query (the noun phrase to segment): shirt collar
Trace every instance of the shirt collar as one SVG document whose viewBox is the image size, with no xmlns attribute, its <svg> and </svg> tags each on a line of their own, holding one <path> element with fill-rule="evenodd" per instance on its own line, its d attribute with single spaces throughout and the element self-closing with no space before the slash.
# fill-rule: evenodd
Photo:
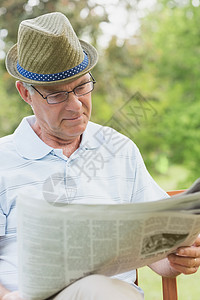
<svg viewBox="0 0 200 300">
<path fill-rule="evenodd" d="M 80 148 L 83 148 L 87 150 L 90 150 L 98 148 L 103 144 L 105 140 L 103 134 L 102 126 L 94 123 L 92 122 L 88 122 L 86 129 L 82 135 L 82 140 L 80 144 Z"/>
<path fill-rule="evenodd" d="M 18 127 L 13 134 L 13 138 L 16 149 L 19 155 L 25 158 L 30 159 L 40 159 L 49 154 L 54 149 L 43 142 L 34 131 L 31 126 L 35 121 L 35 116 L 30 116 L 24 118 Z M 90 150 L 95 149 L 101 146 L 104 141 L 103 135 L 102 133 L 101 126 L 92 122 L 88 122 L 86 129 L 82 136 L 82 140 L 80 146 L 81 149 Z"/>
<path fill-rule="evenodd" d="M 17 151 L 19 155 L 25 158 L 30 159 L 40 159 L 49 153 L 53 150 L 53 148 L 44 143 L 38 136 L 34 131 L 31 126 L 32 125 L 34 124 L 35 120 L 35 116 L 30 116 L 24 118 L 14 133 L 14 143 Z"/>
</svg>

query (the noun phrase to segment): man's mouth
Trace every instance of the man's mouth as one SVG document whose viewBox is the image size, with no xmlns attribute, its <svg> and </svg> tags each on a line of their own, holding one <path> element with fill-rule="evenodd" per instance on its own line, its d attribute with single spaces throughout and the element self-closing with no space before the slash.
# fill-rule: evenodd
<svg viewBox="0 0 200 300">
<path fill-rule="evenodd" d="M 66 118 L 66 120 L 73 121 L 73 120 L 77 120 L 81 119 L 82 115 L 81 113 L 81 115 L 71 118 Z"/>
</svg>

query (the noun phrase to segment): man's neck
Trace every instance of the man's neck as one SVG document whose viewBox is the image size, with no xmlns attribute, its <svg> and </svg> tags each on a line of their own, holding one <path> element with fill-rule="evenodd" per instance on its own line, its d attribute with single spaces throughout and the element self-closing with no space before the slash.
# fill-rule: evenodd
<svg viewBox="0 0 200 300">
<path fill-rule="evenodd" d="M 75 152 L 77 150 L 80 144 L 81 140 L 81 136 L 78 136 L 78 137 L 66 140 L 64 140 L 60 138 L 46 134 L 40 129 L 40 127 L 35 124 L 31 126 L 33 127 L 32 128 L 41 140 L 46 144 L 51 147 L 55 149 L 62 149 L 65 156 L 70 157 L 74 151 Z"/>
</svg>

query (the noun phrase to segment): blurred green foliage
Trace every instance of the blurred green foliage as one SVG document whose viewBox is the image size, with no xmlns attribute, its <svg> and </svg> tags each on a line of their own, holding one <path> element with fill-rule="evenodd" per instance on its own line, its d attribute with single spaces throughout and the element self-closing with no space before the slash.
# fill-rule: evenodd
<svg viewBox="0 0 200 300">
<path fill-rule="evenodd" d="M 188 1 L 188 5 L 174 5 L 178 2 L 174 0 L 174 4 L 170 9 L 166 4 L 173 3 L 173 1 L 161 1 L 162 5 L 145 19 L 143 23 L 142 32 L 143 47 L 145 54 L 144 66 L 139 75 L 140 76 L 147 76 L 146 82 L 152 73 L 155 86 L 154 91 L 160 103 L 157 105 L 158 117 L 150 120 L 145 129 L 140 132 L 139 140 L 144 152 L 148 154 L 149 165 L 153 168 L 157 166 L 157 162 L 160 158 L 166 166 L 166 160 L 169 166 L 175 164 L 184 166 L 189 172 L 189 178 L 187 178 L 187 184 L 199 176 L 198 166 L 200 162 L 199 152 L 200 148 L 199 142 L 200 136 L 200 122 L 199 115 L 200 103 L 199 99 L 200 91 L 199 73 L 200 53 L 200 29 L 198 23 L 200 16 L 200 8 L 192 6 L 192 1 Z M 153 91 L 150 86 L 151 94 Z"/>
<path fill-rule="evenodd" d="M 200 106 L 199 96 L 200 92 L 200 71 L 199 66 L 200 58 L 200 28 L 198 24 L 200 17 L 200 7 L 193 7 L 192 1 L 164 0 L 158 0 L 156 6 L 141 19 L 141 26 L 138 32 L 132 38 L 124 39 L 123 43 L 119 43 L 118 39 L 114 34 L 105 49 L 98 41 L 99 37 L 103 34 L 101 24 L 110 22 L 108 11 L 105 4 L 101 4 L 101 1 L 80 0 L 44 0 L 32 1 L 36 4 L 31 7 L 31 1 L 17 0 L 1 0 L 0 5 L 0 37 L 3 29 L 7 29 L 8 35 L 2 38 L 5 43 L 5 52 L 17 41 L 17 30 L 20 22 L 24 19 L 34 17 L 47 12 L 60 11 L 68 16 L 78 36 L 91 42 L 99 50 L 99 62 L 93 72 L 97 82 L 93 96 L 93 113 L 92 120 L 99 123 L 111 125 L 134 140 L 140 149 L 151 174 L 160 178 L 174 172 L 174 180 L 178 187 L 185 188 L 200 175 L 197 168 L 200 163 L 200 148 L 199 144 L 200 132 L 200 120 L 199 116 Z M 0 136 L 14 132 L 22 117 L 32 113 L 30 108 L 20 98 L 15 89 L 15 80 L 8 75 L 2 59 L 0 63 Z M 137 5 L 140 1 L 119 0 L 127 9 L 130 18 L 134 17 L 133 11 L 137 12 Z M 187 176 L 178 178 L 177 173 L 173 171 L 175 167 L 180 168 Z"/>
</svg>

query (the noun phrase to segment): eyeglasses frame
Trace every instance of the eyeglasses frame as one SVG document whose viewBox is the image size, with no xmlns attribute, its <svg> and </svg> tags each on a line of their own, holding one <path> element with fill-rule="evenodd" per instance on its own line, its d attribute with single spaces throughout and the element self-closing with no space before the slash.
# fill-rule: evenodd
<svg viewBox="0 0 200 300">
<path fill-rule="evenodd" d="M 30 86 L 45 100 L 46 100 L 49 105 L 59 104 L 68 100 L 68 97 L 67 99 L 57 103 L 49 103 L 47 98 L 52 95 L 55 94 L 62 92 L 66 92 L 69 96 L 69 93 L 73 93 L 71 92 L 75 93 L 73 94 L 77 96 L 75 92 L 74 91 L 76 88 L 81 86 L 87 83 L 92 82 L 93 82 L 94 85 L 96 83 L 96 81 L 93 76 L 91 72 L 89 72 L 89 76 L 90 75 L 92 80 L 89 81 L 81 84 L 75 87 L 73 90 L 69 91 L 60 91 L 49 94 L 48 94 L 45 98 L 43 94 L 32 85 Z M 79 97 L 83 96 L 91 92 L 94 88 L 94 87 L 93 85 L 93 89 L 91 91 L 80 96 Z"/>
</svg>

